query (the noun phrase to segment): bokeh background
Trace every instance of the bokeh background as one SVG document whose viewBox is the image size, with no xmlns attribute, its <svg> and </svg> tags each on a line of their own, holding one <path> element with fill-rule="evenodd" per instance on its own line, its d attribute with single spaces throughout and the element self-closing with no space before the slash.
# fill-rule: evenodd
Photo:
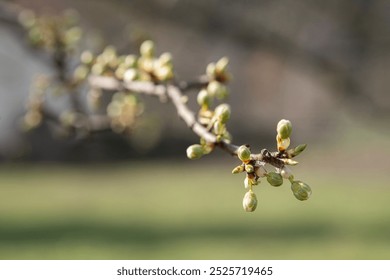
<svg viewBox="0 0 390 280">
<path fill-rule="evenodd" d="M 365 1 L 250 0 L 242 1 L 135 0 L 35 1 L 1 1 L 0 46 L 0 259 L 390 259 L 390 131 L 389 127 L 390 101 L 390 2 L 381 0 Z M 27 43 L 6 19 L 4 10 L 10 4 L 17 4 L 40 13 L 57 14 L 68 8 L 77 10 L 85 33 L 80 47 L 100 51 L 108 44 L 116 46 L 121 53 L 136 52 L 140 41 L 149 37 L 157 43 L 157 52 L 169 51 L 173 54 L 176 73 L 181 80 L 191 80 L 204 72 L 207 64 L 226 55 L 230 60 L 230 70 L 234 77 L 230 84 L 229 102 L 232 108 L 232 118 L 228 125 L 235 144 L 250 144 L 254 150 L 263 148 L 274 149 L 275 129 L 277 122 L 284 117 L 293 123 L 292 145 L 307 143 L 309 148 L 298 158 L 300 164 L 293 169 L 296 177 L 312 186 L 313 194 L 309 201 L 301 202 L 294 198 L 287 183 L 276 189 L 264 182 L 255 188 L 259 199 L 258 209 L 253 213 L 243 212 L 241 203 L 244 193 L 243 176 L 230 174 L 239 161 L 218 150 L 198 161 L 186 160 L 185 147 L 199 141 L 178 118 L 172 104 L 161 104 L 153 98 L 146 98 L 146 115 L 152 120 L 154 134 L 145 129 L 143 136 L 155 139 L 145 146 L 142 135 L 135 140 L 108 133 L 83 141 L 70 141 L 56 138 L 44 124 L 33 132 L 23 133 L 20 128 L 20 120 L 32 81 L 38 73 L 50 73 L 52 69 L 45 56 L 31 50 Z M 59 111 L 66 102 L 55 97 L 51 102 Z"/>
</svg>

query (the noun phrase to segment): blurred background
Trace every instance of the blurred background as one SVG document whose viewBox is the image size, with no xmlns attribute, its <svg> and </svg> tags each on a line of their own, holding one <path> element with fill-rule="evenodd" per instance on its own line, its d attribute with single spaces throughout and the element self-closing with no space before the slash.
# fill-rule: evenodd
<svg viewBox="0 0 390 280">
<path fill-rule="evenodd" d="M 389 1 L 301 1 L 150 0 L 20 1 L 1 1 L 0 42 L 0 258 L 5 259 L 390 259 L 390 147 L 389 115 L 390 111 L 390 5 Z M 293 169 L 296 178 L 308 182 L 314 193 L 308 202 L 296 201 L 287 182 L 278 189 L 262 182 L 255 190 L 259 200 L 258 209 L 253 213 L 243 212 L 241 204 L 244 193 L 243 175 L 230 175 L 238 160 L 218 150 L 198 161 L 186 160 L 185 147 L 198 142 L 197 137 L 179 120 L 172 104 L 162 104 L 155 98 L 144 98 L 145 114 L 153 125 L 153 129 L 144 129 L 140 135 L 129 139 L 113 133 L 103 133 L 82 141 L 57 138 L 45 124 L 32 131 L 22 132 L 20 123 L 33 79 L 40 73 L 50 73 L 54 70 L 45 56 L 31 48 L 9 20 L 7 6 L 16 4 L 40 14 L 58 14 L 70 8 L 78 12 L 84 33 L 80 48 L 100 52 L 107 45 L 114 45 L 120 53 L 135 53 L 141 41 L 149 37 L 156 42 L 158 54 L 168 50 L 173 55 L 175 71 L 180 80 L 192 80 L 204 73 L 207 64 L 225 56 L 230 58 L 229 68 L 234 78 L 229 85 L 232 117 L 227 126 L 235 144 L 250 144 L 255 152 L 263 148 L 275 150 L 275 126 L 282 117 L 293 123 L 292 145 L 307 143 L 308 149 L 298 157 L 300 164 Z M 59 111 L 67 103 L 59 97 L 50 100 Z M 146 144 L 142 135 L 154 139 Z"/>
</svg>

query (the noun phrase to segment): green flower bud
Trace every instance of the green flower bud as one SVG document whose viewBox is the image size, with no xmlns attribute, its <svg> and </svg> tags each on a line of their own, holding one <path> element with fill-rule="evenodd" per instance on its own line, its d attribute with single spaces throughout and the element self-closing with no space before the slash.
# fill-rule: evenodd
<svg viewBox="0 0 390 280">
<path fill-rule="evenodd" d="M 302 201 L 306 200 L 311 196 L 312 192 L 310 186 L 305 183 L 301 181 L 293 181 L 291 187 L 292 190 L 294 195 L 297 199 Z"/>
<path fill-rule="evenodd" d="M 288 120 L 282 119 L 282 121 L 281 119 L 277 125 L 277 132 L 281 139 L 285 139 L 290 137 L 292 130 L 292 125 L 290 121 Z"/>
<path fill-rule="evenodd" d="M 251 212 L 255 211 L 255 210 L 257 206 L 257 198 L 254 192 L 250 190 L 245 195 L 243 199 L 243 207 L 246 212 Z"/>
<path fill-rule="evenodd" d="M 197 103 L 200 105 L 198 106 L 206 107 L 210 107 L 212 101 L 206 89 L 201 89 L 197 96 Z"/>
<path fill-rule="evenodd" d="M 194 144 L 194 145 L 189 146 L 186 151 L 188 159 L 198 159 L 204 155 L 204 151 L 202 146 L 198 144 Z"/>
<path fill-rule="evenodd" d="M 294 148 L 292 155 L 294 157 L 298 155 L 306 149 L 307 145 L 308 144 L 301 144 Z"/>
<path fill-rule="evenodd" d="M 277 186 L 281 186 L 283 183 L 283 179 L 281 175 L 281 174 L 274 172 L 270 172 L 266 175 L 267 177 L 267 181 L 268 181 L 270 185 L 277 187 Z"/>
<path fill-rule="evenodd" d="M 146 40 L 141 44 L 140 49 L 141 56 L 151 58 L 154 56 L 155 49 L 155 45 L 153 41 L 149 40 Z"/>
<path fill-rule="evenodd" d="M 302 152 L 306 149 L 307 145 L 306 144 L 302 144 L 292 149 L 289 149 L 287 152 L 287 154 L 288 158 L 292 158 L 299 155 Z"/>
<path fill-rule="evenodd" d="M 237 151 L 237 155 L 240 160 L 244 162 L 246 162 L 250 160 L 250 157 L 251 153 L 249 148 L 244 145 L 243 145 L 239 147 Z"/>
<path fill-rule="evenodd" d="M 254 169 L 253 165 L 249 164 L 245 164 L 245 170 L 247 173 L 251 173 L 255 170 Z"/>
<path fill-rule="evenodd" d="M 221 123 L 223 122 L 218 121 L 216 122 L 215 122 L 213 127 L 214 131 L 214 133 L 218 135 L 222 135 L 226 132 L 226 128 L 225 124 Z"/>
<path fill-rule="evenodd" d="M 220 122 L 225 123 L 229 120 L 231 112 L 230 107 L 228 104 L 219 104 L 215 109 L 215 116 Z"/>
<path fill-rule="evenodd" d="M 242 165 L 240 165 L 236 167 L 232 170 L 232 174 L 235 174 L 240 173 L 244 171 L 244 166 Z"/>
<path fill-rule="evenodd" d="M 219 99 L 221 99 L 226 98 L 228 94 L 227 87 L 223 84 L 219 82 L 214 80 L 209 83 L 207 87 L 207 90 L 211 96 L 216 97 Z"/>
</svg>

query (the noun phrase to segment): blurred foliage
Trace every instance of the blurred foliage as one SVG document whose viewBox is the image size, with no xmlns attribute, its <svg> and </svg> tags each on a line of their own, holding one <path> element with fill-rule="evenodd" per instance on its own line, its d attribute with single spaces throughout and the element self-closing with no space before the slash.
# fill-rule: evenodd
<svg viewBox="0 0 390 280">
<path fill-rule="evenodd" d="M 39 0 L 35 1 L 15 0 L 6 2 L 20 4 L 42 14 L 46 13 L 56 15 L 69 8 L 77 9 L 83 27 L 86 31 L 82 38 L 82 47 L 99 53 L 108 45 L 115 45 L 120 53 L 134 52 L 145 38 L 153 38 L 163 49 L 171 51 L 175 59 L 175 68 L 180 75 L 180 79 L 188 79 L 202 72 L 205 65 L 223 55 L 230 56 L 231 70 L 235 78 L 231 84 L 231 93 L 229 102 L 232 106 L 231 133 L 237 136 L 234 141 L 241 142 L 269 141 L 273 124 L 280 118 L 287 118 L 306 128 L 301 130 L 302 139 L 309 137 L 319 141 L 339 128 L 338 119 L 345 111 L 364 122 L 368 119 L 379 123 L 388 119 L 390 104 L 387 92 L 390 85 L 388 80 L 390 33 L 388 2 L 383 0 L 365 1 L 314 1 L 300 0 L 292 2 L 283 0 L 273 1 L 225 1 L 217 0 L 207 1 L 171 0 L 129 1 L 117 0 L 79 1 Z M 151 110 L 163 115 L 169 121 L 161 123 L 163 132 L 155 143 L 159 147 L 151 150 L 151 154 L 185 145 L 181 141 L 189 143 L 192 139 L 186 128 L 182 126 L 174 113 L 152 102 Z M 42 138 L 47 131 L 41 130 L 38 135 L 29 135 L 29 149 L 36 154 L 45 154 L 42 148 L 32 145 L 32 138 Z M 62 156 L 52 151 L 52 156 L 34 156 L 31 158 L 65 158 L 70 151 L 64 149 Z M 257 130 L 242 120 L 256 119 Z M 39 120 L 38 114 L 31 114 L 28 119 L 34 124 Z M 107 149 L 107 159 L 117 152 Z M 102 146 L 109 146 L 110 143 L 99 140 Z M 44 148 L 51 149 L 56 144 L 50 143 Z M 275 108 L 283 110 L 283 116 Z"/>
</svg>

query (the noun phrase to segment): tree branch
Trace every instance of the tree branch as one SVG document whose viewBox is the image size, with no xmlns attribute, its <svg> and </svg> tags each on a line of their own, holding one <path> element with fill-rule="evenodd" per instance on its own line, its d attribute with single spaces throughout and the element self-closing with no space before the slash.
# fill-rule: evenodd
<svg viewBox="0 0 390 280">
<path fill-rule="evenodd" d="M 91 75 L 88 79 L 90 86 L 94 88 L 99 88 L 112 91 L 119 90 L 127 90 L 152 96 L 156 96 L 162 98 L 168 97 L 172 102 L 176 109 L 179 116 L 192 131 L 198 136 L 202 138 L 207 142 L 216 146 L 227 152 L 233 156 L 237 156 L 237 152 L 238 146 L 230 143 L 224 140 L 218 141 L 217 136 L 208 130 L 196 120 L 195 113 L 191 110 L 189 108 L 184 101 L 184 96 L 181 89 L 188 89 L 188 87 L 182 87 L 171 84 L 164 85 L 162 84 L 155 84 L 152 82 L 144 81 L 122 82 L 112 77 Z M 251 157 L 253 160 L 260 161 L 270 164 L 281 169 L 284 165 L 284 162 L 275 155 L 271 154 L 267 150 L 263 150 L 261 154 L 252 154 Z"/>
</svg>

